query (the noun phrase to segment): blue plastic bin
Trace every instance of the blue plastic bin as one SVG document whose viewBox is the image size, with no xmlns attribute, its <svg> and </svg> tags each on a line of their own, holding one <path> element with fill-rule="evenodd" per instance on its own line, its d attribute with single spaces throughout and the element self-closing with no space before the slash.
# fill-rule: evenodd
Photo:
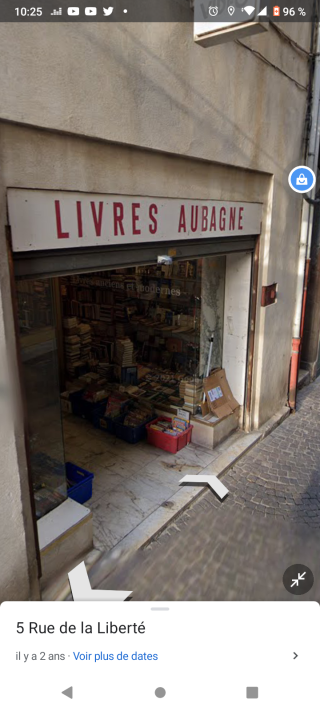
<svg viewBox="0 0 320 711">
<path fill-rule="evenodd" d="M 107 432 L 112 435 L 115 435 L 115 431 L 116 423 L 119 423 L 123 421 L 125 415 L 123 414 L 116 418 L 112 418 L 105 415 L 96 417 L 94 422 L 94 426 L 102 430 Z"/>
<path fill-rule="evenodd" d="M 154 420 L 154 415 L 139 425 L 135 427 L 131 427 L 123 424 L 124 416 L 121 422 L 117 421 L 115 424 L 115 433 L 117 437 L 131 444 L 135 444 L 146 437 L 147 433 L 146 428 L 146 424 Z"/>
<path fill-rule="evenodd" d="M 88 420 L 93 424 L 98 420 L 96 419 L 104 415 L 107 403 L 107 398 L 106 398 L 96 403 L 88 401 L 89 400 L 82 399 L 82 416 Z"/>
<path fill-rule="evenodd" d="M 66 473 L 68 481 L 72 482 L 72 486 L 69 486 L 67 493 L 68 497 L 82 504 L 89 500 L 92 496 L 92 487 L 94 474 L 83 469 L 70 462 L 66 462 Z"/>
<path fill-rule="evenodd" d="M 98 412 L 94 417 L 92 421 L 95 427 L 99 428 L 113 435 L 115 434 L 115 422 L 123 421 L 125 415 L 132 401 L 128 399 L 120 403 L 120 415 L 112 418 L 103 412 Z M 104 409 L 106 411 L 106 404 Z"/>
</svg>

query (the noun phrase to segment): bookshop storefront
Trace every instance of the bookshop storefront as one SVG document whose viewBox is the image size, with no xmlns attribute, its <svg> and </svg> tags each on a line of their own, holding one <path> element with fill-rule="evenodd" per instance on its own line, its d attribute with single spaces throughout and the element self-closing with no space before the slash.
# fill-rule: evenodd
<svg viewBox="0 0 320 711">
<path fill-rule="evenodd" d="M 17 335 L 28 437 L 28 459 L 41 552 L 48 552 L 47 575 L 52 574 L 55 565 L 48 556 L 52 554 L 52 528 L 57 539 L 82 521 L 93 521 L 94 545 L 101 550 L 109 550 L 179 489 L 179 480 L 184 473 L 198 473 L 210 462 L 210 452 L 230 432 L 243 426 L 248 392 L 249 323 L 254 321 L 252 291 L 254 253 L 261 223 L 261 203 L 255 203 L 79 193 L 16 189 L 7 190 L 18 329 Z"/>
</svg>

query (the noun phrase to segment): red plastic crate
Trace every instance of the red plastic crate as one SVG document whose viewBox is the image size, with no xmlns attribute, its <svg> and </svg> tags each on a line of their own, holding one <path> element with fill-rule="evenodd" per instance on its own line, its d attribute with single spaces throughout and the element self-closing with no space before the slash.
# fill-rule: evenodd
<svg viewBox="0 0 320 711">
<path fill-rule="evenodd" d="M 172 418 L 163 417 L 159 417 L 146 425 L 148 443 L 154 446 L 174 454 L 191 442 L 191 438 L 193 426 L 191 425 L 182 433 L 175 436 L 151 429 L 151 425 L 156 423 L 159 421 L 165 421 L 172 422 Z"/>
</svg>

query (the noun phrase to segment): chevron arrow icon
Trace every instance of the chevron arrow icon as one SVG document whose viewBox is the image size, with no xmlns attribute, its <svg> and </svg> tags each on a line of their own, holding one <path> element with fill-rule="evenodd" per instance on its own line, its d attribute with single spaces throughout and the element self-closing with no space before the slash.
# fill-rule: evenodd
<svg viewBox="0 0 320 711">
<path fill-rule="evenodd" d="M 99 590 L 92 590 L 90 582 L 84 562 L 82 562 L 71 571 L 68 574 L 69 581 L 72 594 L 74 601 L 124 601 L 131 595 L 132 591 L 121 591 Z"/>
<path fill-rule="evenodd" d="M 214 493 L 222 500 L 228 495 L 229 491 L 222 483 L 217 476 L 208 474 L 206 475 L 202 474 L 197 475 L 186 475 L 179 481 L 179 485 L 185 484 L 196 485 L 205 485 L 209 486 Z"/>
</svg>

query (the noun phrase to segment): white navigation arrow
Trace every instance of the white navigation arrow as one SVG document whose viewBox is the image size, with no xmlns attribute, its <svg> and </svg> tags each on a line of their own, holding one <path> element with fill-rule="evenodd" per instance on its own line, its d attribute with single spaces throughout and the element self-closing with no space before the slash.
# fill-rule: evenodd
<svg viewBox="0 0 320 711">
<path fill-rule="evenodd" d="M 211 488 L 213 492 L 217 494 L 222 501 L 227 495 L 229 491 L 222 483 L 217 476 L 208 474 L 200 474 L 198 475 L 186 475 L 179 481 L 179 485 L 184 484 L 203 485 L 207 485 Z"/>
<path fill-rule="evenodd" d="M 84 562 L 82 562 L 71 571 L 68 574 L 69 581 L 74 602 L 75 601 L 124 601 L 131 595 L 132 591 L 121 591 L 99 590 L 92 590 L 90 582 Z"/>
</svg>

